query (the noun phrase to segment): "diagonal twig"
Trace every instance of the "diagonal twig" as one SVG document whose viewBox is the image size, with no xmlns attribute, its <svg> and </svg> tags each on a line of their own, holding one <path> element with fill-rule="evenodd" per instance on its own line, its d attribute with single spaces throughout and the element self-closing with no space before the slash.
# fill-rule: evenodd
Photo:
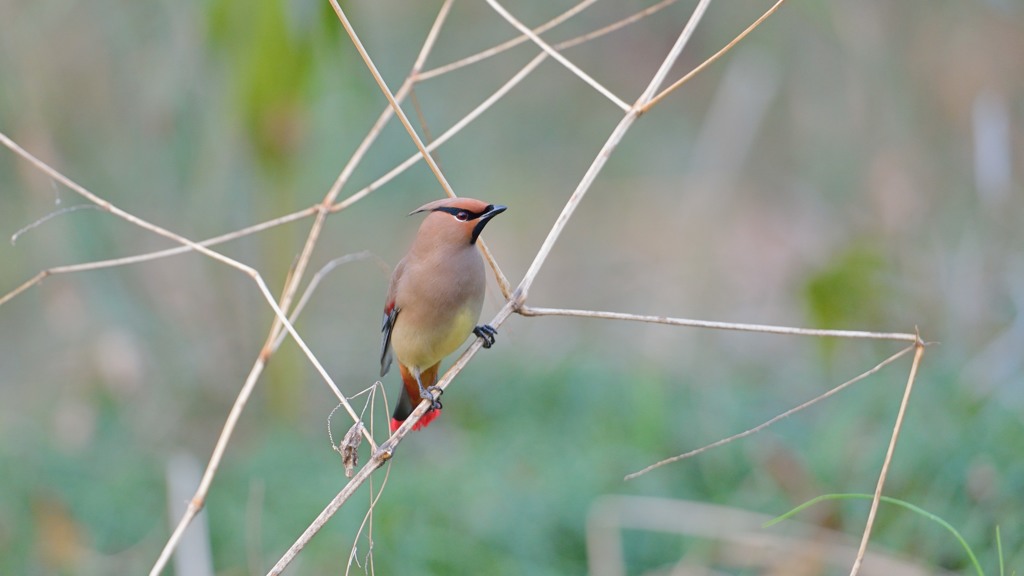
<svg viewBox="0 0 1024 576">
<path fill-rule="evenodd" d="M 192 252 L 192 247 L 188 245 L 180 245 L 175 247 L 131 256 L 74 264 L 58 266 L 43 270 L 10 292 L 0 297 L 0 305 L 5 304 L 26 290 L 40 283 L 46 278 L 53 275 L 86 271 L 129 265 Z M 309 217 L 317 211 L 318 207 L 314 206 L 208 239 L 196 242 L 197 245 L 208 247 L 227 242 L 281 225 Z"/>
<path fill-rule="evenodd" d="M 713 63 L 730 50 L 750 33 L 758 27 L 782 5 L 785 0 L 777 0 L 775 4 L 770 8 L 760 17 L 721 49 L 671 85 L 643 105 L 643 110 L 646 111 L 656 105 L 665 97 L 677 89 Z"/>
<path fill-rule="evenodd" d="M 797 406 L 777 415 L 757 426 L 690 451 L 660 461 L 625 476 L 624 480 L 628 481 L 668 464 L 693 457 L 707 451 L 760 432 L 771 425 L 834 395 L 852 385 L 876 373 L 886 366 L 913 350 L 916 346 L 909 346 L 884 360 L 869 370 Z"/>
<path fill-rule="evenodd" d="M 630 108 L 606 141 L 563 208 L 553 225 L 520 284 L 513 294 L 513 299 L 517 306 L 524 305 L 531 286 L 566 225 L 616 147 L 626 133 L 642 112 L 640 107 L 650 99 L 661 84 L 696 28 L 711 0 L 700 0 L 672 48 L 640 97 L 636 106 Z"/>
<path fill-rule="evenodd" d="M 869 539 L 881 497 L 882 492 L 895 449 L 913 386 L 924 350 L 925 345 L 920 342 L 915 345 L 915 352 L 904 394 L 901 401 L 891 436 L 879 475 L 868 516 L 854 563 L 851 569 L 850 576 L 854 576 L 858 574 L 866 552 Z"/>
<path fill-rule="evenodd" d="M 487 0 L 494 10 L 505 19 L 514 27 L 536 44 L 548 54 L 617 106 L 624 111 L 629 111 L 629 105 L 574 64 L 559 52 L 544 41 L 536 34 L 510 13 L 496 0 Z"/>
<path fill-rule="evenodd" d="M 387 100 L 391 108 L 411 138 L 430 169 L 446 193 L 450 196 L 455 196 L 449 184 L 420 137 L 399 104 L 391 90 L 387 85 L 355 31 L 345 12 L 340 6 L 337 0 L 330 0 L 330 4 L 368 70 L 372 75 L 380 90 Z"/>
</svg>

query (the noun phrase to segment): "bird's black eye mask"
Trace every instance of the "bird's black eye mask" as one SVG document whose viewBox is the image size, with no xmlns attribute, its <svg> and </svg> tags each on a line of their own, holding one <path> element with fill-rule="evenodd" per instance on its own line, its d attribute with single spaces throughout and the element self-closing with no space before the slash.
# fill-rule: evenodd
<svg viewBox="0 0 1024 576">
<path fill-rule="evenodd" d="M 494 205 L 489 205 L 482 211 L 476 213 L 466 209 L 447 206 L 435 208 L 433 211 L 438 211 L 447 213 L 452 215 L 457 219 L 461 221 L 471 221 L 479 218 L 493 209 Z"/>
<path fill-rule="evenodd" d="M 474 244 L 485 226 L 490 219 L 506 210 L 506 206 L 496 206 L 490 203 L 482 211 L 474 212 L 466 209 L 447 206 L 438 207 L 433 210 L 447 213 L 453 215 L 458 221 L 467 222 L 474 220 L 479 220 L 473 229 L 470 240 L 470 244 Z"/>
</svg>

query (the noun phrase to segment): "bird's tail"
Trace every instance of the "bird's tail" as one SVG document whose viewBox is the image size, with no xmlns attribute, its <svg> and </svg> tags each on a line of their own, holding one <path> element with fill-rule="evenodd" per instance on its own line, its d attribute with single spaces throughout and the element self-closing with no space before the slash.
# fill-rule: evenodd
<svg viewBox="0 0 1024 576">
<path fill-rule="evenodd" d="M 420 400 L 419 386 L 415 377 L 403 364 L 399 363 L 403 386 L 391 420 L 390 427 L 391 432 L 396 431 L 409 416 L 418 404 Z M 421 381 L 425 389 L 436 384 L 440 362 L 421 373 Z M 441 409 L 431 409 L 414 425 L 413 430 L 417 431 L 429 425 L 440 413 Z M 411 400 L 416 398 L 416 404 Z"/>
</svg>

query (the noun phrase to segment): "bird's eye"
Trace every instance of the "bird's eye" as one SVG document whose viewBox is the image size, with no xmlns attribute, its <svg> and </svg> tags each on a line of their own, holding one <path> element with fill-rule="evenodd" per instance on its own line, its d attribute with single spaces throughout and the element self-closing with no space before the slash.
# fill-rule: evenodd
<svg viewBox="0 0 1024 576">
<path fill-rule="evenodd" d="M 463 210 L 459 210 L 455 215 L 455 218 L 460 221 L 464 221 L 462 222 L 468 221 L 470 216 L 468 212 Z"/>
</svg>

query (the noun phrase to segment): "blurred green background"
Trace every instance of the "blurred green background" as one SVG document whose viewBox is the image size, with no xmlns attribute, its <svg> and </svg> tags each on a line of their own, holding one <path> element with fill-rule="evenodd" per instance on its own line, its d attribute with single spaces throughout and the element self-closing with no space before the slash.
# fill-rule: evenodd
<svg viewBox="0 0 1024 576">
<path fill-rule="evenodd" d="M 642 118 L 622 142 L 563 235 L 530 293 L 530 303 L 742 322 L 921 333 L 931 340 L 885 492 L 940 515 L 962 531 L 989 575 L 999 573 L 994 532 L 1000 526 L 1007 573 L 1024 570 L 1024 385 L 1024 200 L 1024 5 L 1017 1 L 792 0 L 735 50 Z M 820 493 L 872 491 L 909 368 L 908 359 L 757 436 L 624 483 L 625 474 L 759 423 L 873 366 L 899 345 L 718 332 L 578 319 L 512 317 L 493 348 L 477 357 L 447 392 L 445 417 L 401 445 L 373 520 L 374 567 L 381 574 L 579 574 L 587 571 L 584 522 L 600 496 L 622 494 L 698 500 L 775 516 Z M 0 0 L 0 131 L 114 205 L 193 239 L 207 238 L 310 206 L 320 200 L 385 104 L 327 3 L 308 0 L 112 1 Z M 266 335 L 272 316 L 252 283 L 238 272 L 194 254 L 106 270 L 53 276 L 0 308 L 0 574 L 128 574 L 148 570 L 170 532 L 166 469 L 182 453 L 205 464 L 228 411 Z M 232 440 L 204 512 L 217 575 L 263 574 L 347 480 L 325 433 L 334 398 L 290 341 L 273 358 Z M 484 235 L 513 284 L 521 279 L 554 219 L 622 112 L 549 60 L 494 108 L 436 153 L 456 193 L 511 206 Z M 342 266 L 324 280 L 297 326 L 344 392 L 356 393 L 376 380 L 380 313 L 388 272 L 368 260 Z M 81 210 L 51 220 L 0 246 L 0 292 L 6 293 L 45 268 L 153 251 L 172 244 L 99 210 Z M 443 192 L 419 164 L 348 210 L 331 216 L 313 259 L 313 269 L 340 255 L 369 249 L 390 265 L 399 260 L 419 221 L 404 214 Z M 683 0 L 654 16 L 565 54 L 628 102 L 636 98 L 681 29 L 695 2 Z M 396 88 L 410 67 L 441 2 L 376 0 L 343 4 L 384 76 Z M 538 51 L 526 45 L 416 87 L 429 133 L 436 136 L 502 84 Z M 54 210 L 84 202 L 5 149 L 0 151 L 0 236 L 6 238 Z M 946 532 L 914 515 L 883 505 L 871 547 L 912 558 L 929 569 L 968 573 L 968 559 Z M 446 64 L 515 34 L 485 3 L 457 1 L 427 67 Z M 223 252 L 257 268 L 277 292 L 312 222 L 304 220 L 221 246 Z M 626 533 L 625 559 L 631 575 L 670 566 L 680 559 L 727 566 L 702 540 L 634 529 Z M 369 496 L 366 487 L 303 552 L 289 574 L 341 573 Z M 714 3 L 672 75 L 677 78 L 725 44 L 770 6 L 760 1 Z M 372 181 L 415 151 L 399 124 L 391 123 L 341 194 L 342 198 Z M 604 26 L 651 3 L 600 2 L 545 37 L 555 42 Z M 867 502 L 820 505 L 800 518 L 859 537 Z M 546 22 L 572 2 L 507 2 L 529 26 Z M 492 282 L 484 317 L 500 308 L 501 295 Z"/>
</svg>

